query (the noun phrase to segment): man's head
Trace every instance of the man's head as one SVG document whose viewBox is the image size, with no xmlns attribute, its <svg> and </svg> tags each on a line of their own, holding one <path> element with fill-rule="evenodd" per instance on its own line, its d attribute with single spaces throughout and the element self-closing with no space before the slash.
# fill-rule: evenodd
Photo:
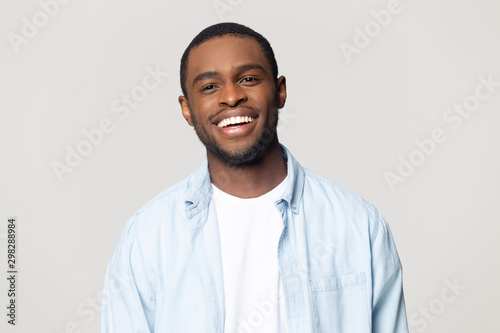
<svg viewBox="0 0 500 333">
<path fill-rule="evenodd" d="M 186 89 L 186 79 L 188 63 L 188 59 L 192 49 L 212 39 L 228 35 L 243 37 L 248 38 L 252 38 L 259 43 L 271 67 L 274 79 L 277 79 L 278 71 L 278 67 L 273 50 L 267 39 L 257 32 L 243 25 L 229 22 L 226 22 L 213 25 L 208 27 L 203 30 L 193 39 L 184 52 L 181 58 L 180 73 L 180 83 L 183 95 L 188 97 Z"/>
<path fill-rule="evenodd" d="M 232 23 L 222 23 L 205 29 L 192 41 L 185 52 L 181 62 L 181 84 L 183 88 L 184 96 L 180 96 L 179 100 L 184 118 L 193 126 L 199 138 L 206 147 L 208 153 L 220 160 L 233 165 L 242 165 L 252 163 L 266 152 L 272 143 L 278 144 L 276 130 L 278 119 L 278 109 L 283 107 L 286 99 L 286 86 L 284 77 L 277 78 L 277 66 L 271 46 L 261 35 L 246 27 Z"/>
</svg>

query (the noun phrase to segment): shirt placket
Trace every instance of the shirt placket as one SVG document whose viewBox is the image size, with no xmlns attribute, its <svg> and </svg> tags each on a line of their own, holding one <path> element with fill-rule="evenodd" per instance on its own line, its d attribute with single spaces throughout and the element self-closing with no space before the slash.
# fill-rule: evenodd
<svg viewBox="0 0 500 333">
<path fill-rule="evenodd" d="M 211 325 L 203 332 L 224 333 L 223 321 L 223 310 L 222 312 L 221 299 L 221 295 L 218 294 L 213 271 L 214 268 L 210 266 L 210 262 L 208 258 L 207 243 L 206 244 L 203 231 L 209 218 L 214 218 L 213 216 L 209 216 L 207 209 L 204 209 L 190 219 L 191 245 L 194 262 L 199 276 L 200 282 L 203 288 L 204 292 L 202 296 L 207 313 L 207 321 Z"/>
<path fill-rule="evenodd" d="M 278 259 L 285 297 L 285 305 L 287 317 L 288 329 L 289 333 L 305 333 L 306 322 L 305 313 L 305 304 L 303 288 L 303 284 L 298 271 L 292 247 L 289 231 L 291 227 L 292 213 L 287 207 L 288 203 L 284 200 L 276 204 L 281 213 L 284 224 L 284 228 L 278 244 Z"/>
</svg>

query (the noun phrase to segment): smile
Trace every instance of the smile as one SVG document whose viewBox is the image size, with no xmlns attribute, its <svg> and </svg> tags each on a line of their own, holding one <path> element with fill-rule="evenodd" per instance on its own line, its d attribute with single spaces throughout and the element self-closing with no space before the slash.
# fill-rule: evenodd
<svg viewBox="0 0 500 333">
<path fill-rule="evenodd" d="M 254 118 L 253 117 L 245 116 L 235 116 L 237 117 L 232 117 L 226 118 L 220 121 L 217 125 L 218 126 L 222 128 L 226 127 L 230 125 L 249 123 L 253 122 L 254 120 Z"/>
</svg>

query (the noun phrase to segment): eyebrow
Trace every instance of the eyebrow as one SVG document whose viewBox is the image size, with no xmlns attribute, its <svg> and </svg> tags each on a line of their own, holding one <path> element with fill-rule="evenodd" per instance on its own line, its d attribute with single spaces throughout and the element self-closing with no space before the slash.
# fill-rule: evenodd
<svg viewBox="0 0 500 333">
<path fill-rule="evenodd" d="M 252 70 L 253 69 L 257 69 L 262 71 L 265 72 L 265 70 L 261 65 L 257 64 L 247 64 L 239 66 L 236 69 L 236 73 L 242 73 L 246 71 Z"/>
<path fill-rule="evenodd" d="M 207 72 L 201 73 L 196 76 L 193 81 L 192 85 L 195 86 L 196 82 L 200 81 L 204 79 L 214 78 L 220 78 L 221 76 L 220 72 L 214 71 L 209 71 Z M 261 65 L 257 64 L 247 64 L 236 67 L 235 72 L 238 74 L 254 69 L 257 69 L 262 71 L 265 72 L 265 70 Z"/>
<path fill-rule="evenodd" d="M 194 86 L 196 82 L 200 81 L 204 79 L 216 77 L 218 78 L 221 76 L 219 72 L 213 71 L 209 71 L 200 74 L 195 77 L 192 84 Z"/>
</svg>

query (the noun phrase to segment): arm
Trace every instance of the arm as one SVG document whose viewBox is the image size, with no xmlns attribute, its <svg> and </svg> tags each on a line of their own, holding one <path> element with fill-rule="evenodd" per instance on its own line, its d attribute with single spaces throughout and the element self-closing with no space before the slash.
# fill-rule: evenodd
<svg viewBox="0 0 500 333">
<path fill-rule="evenodd" d="M 395 245 L 388 225 L 384 217 L 379 214 L 377 223 L 372 236 L 372 278 L 373 288 L 372 311 L 372 333 L 407 333 L 408 331 L 402 283 L 402 269 Z"/>
<path fill-rule="evenodd" d="M 136 226 L 132 217 L 128 222 L 121 234 L 116 247 L 109 262 L 106 273 L 103 290 L 101 310 L 101 333 L 149 333 L 154 332 L 154 317 L 155 293 L 147 272 L 142 251 L 136 236 Z"/>
</svg>

